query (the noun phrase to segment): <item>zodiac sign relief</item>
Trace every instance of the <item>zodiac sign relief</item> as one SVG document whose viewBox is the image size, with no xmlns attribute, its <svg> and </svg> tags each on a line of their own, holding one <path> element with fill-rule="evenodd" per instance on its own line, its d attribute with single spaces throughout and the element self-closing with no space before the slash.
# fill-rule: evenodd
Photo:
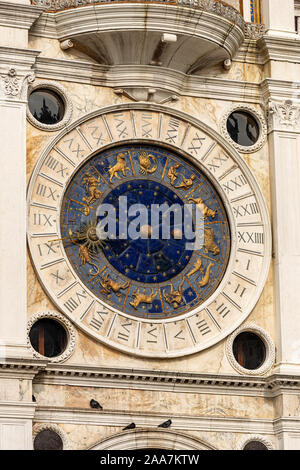
<svg viewBox="0 0 300 470">
<path fill-rule="evenodd" d="M 214 240 L 214 232 L 212 228 L 210 228 L 204 230 L 204 252 L 207 253 L 212 252 L 214 256 L 218 255 L 220 253 L 220 249 L 217 245 Z"/>
<path fill-rule="evenodd" d="M 146 173 L 153 174 L 157 169 L 157 161 L 156 157 L 152 155 L 145 152 L 142 152 L 139 156 L 140 172 L 145 175 L 148 174 Z M 151 159 L 154 164 L 154 165 L 151 169 Z"/>
<path fill-rule="evenodd" d="M 202 260 L 200 255 L 199 257 L 196 261 L 193 268 L 187 275 L 187 277 L 190 277 L 200 271 L 201 272 L 202 272 L 203 274 L 204 270 L 202 267 Z"/>
<path fill-rule="evenodd" d="M 132 295 L 134 298 L 135 299 L 131 302 L 129 302 L 131 306 L 132 306 L 136 309 L 138 308 L 141 303 L 149 304 L 153 305 L 152 304 L 154 300 L 157 295 L 157 290 L 155 293 L 153 288 L 152 290 L 151 288 L 151 294 L 147 294 L 143 293 L 140 292 L 140 289 L 136 289 L 133 293 Z"/>
<path fill-rule="evenodd" d="M 194 202 L 197 206 L 198 210 L 200 211 L 203 216 L 204 220 L 210 217 L 215 218 L 217 211 L 214 211 L 204 204 L 202 198 L 189 198 L 189 201 Z"/>
<path fill-rule="evenodd" d="M 88 216 L 90 213 L 90 205 L 94 203 L 95 201 L 101 197 L 103 193 L 97 188 L 100 182 L 100 177 L 99 175 L 98 179 L 91 175 L 90 173 L 86 172 L 83 180 L 83 184 L 85 184 L 85 188 L 86 194 L 82 199 L 83 202 L 86 203 L 84 210 L 82 211 L 85 216 Z"/>
<path fill-rule="evenodd" d="M 177 172 L 176 172 L 180 166 L 180 164 L 176 163 L 176 164 L 170 167 L 168 171 L 167 175 L 170 180 L 171 185 L 174 186 L 174 184 L 178 176 Z"/>
<path fill-rule="evenodd" d="M 100 271 L 99 267 L 92 261 L 96 260 L 95 256 L 93 256 L 92 250 L 87 246 L 88 242 L 88 240 L 83 244 L 78 243 L 78 241 L 74 240 L 73 236 L 74 236 L 73 232 L 69 229 L 69 238 L 71 242 L 72 243 L 78 246 L 79 246 L 78 252 L 81 263 L 81 266 L 84 266 L 86 263 L 91 265 L 92 266 L 96 269 L 96 273 L 91 268 L 89 272 L 93 276 L 91 280 L 98 276 L 98 275 Z"/>
<path fill-rule="evenodd" d="M 111 279 L 110 278 L 109 274 L 106 274 L 106 276 L 102 277 L 100 281 L 98 281 L 102 288 L 100 292 L 107 295 L 109 297 L 112 291 L 119 297 L 122 294 L 118 291 L 125 289 L 129 287 L 129 283 L 125 282 L 123 285 L 120 283 Z"/>
<path fill-rule="evenodd" d="M 165 299 L 168 304 L 172 305 L 174 309 L 177 309 L 180 305 L 182 301 L 183 293 L 183 288 L 184 280 L 183 280 L 176 291 L 175 292 L 174 287 L 171 283 L 170 285 L 171 289 L 170 293 L 167 293 L 164 289 L 163 294 Z"/>
<path fill-rule="evenodd" d="M 196 177 L 193 173 L 190 177 L 191 178 L 187 178 L 183 177 L 183 179 L 181 183 L 177 186 L 173 186 L 177 189 L 181 189 L 185 191 L 186 191 L 192 187 L 194 183 L 194 181 Z"/>
<path fill-rule="evenodd" d="M 198 284 L 200 288 L 204 287 L 209 283 L 211 272 L 211 268 L 213 267 L 213 263 L 209 263 L 206 269 L 206 270 L 205 274 L 201 280 Z"/>
<path fill-rule="evenodd" d="M 120 171 L 125 178 L 126 176 L 126 171 L 131 171 L 129 167 L 126 166 L 126 161 L 125 156 L 122 152 L 117 155 L 117 163 L 114 165 L 109 167 L 109 171 L 110 179 L 109 178 L 110 183 L 111 183 L 114 176 L 118 179 L 120 180 L 121 178 L 118 174 Z"/>
</svg>

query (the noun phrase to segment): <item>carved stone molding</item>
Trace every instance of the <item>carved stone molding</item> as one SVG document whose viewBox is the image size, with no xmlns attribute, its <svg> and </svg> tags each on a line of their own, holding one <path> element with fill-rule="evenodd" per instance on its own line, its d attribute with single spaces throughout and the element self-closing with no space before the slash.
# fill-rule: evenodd
<svg viewBox="0 0 300 470">
<path fill-rule="evenodd" d="M 268 450 L 274 450 L 274 448 L 271 442 L 264 437 L 263 437 L 259 435 L 249 435 L 251 436 L 244 437 L 238 442 L 236 450 L 244 450 L 245 446 L 249 443 L 253 441 L 259 442 L 266 446 Z"/>
<path fill-rule="evenodd" d="M 176 95 L 164 90 L 160 90 L 153 88 L 141 88 L 135 87 L 137 88 L 118 88 L 114 90 L 114 93 L 118 95 L 122 95 L 128 98 L 133 101 L 137 102 L 142 101 L 146 101 L 153 102 L 157 104 L 165 104 L 171 102 L 178 101 L 179 97 Z"/>
<path fill-rule="evenodd" d="M 268 118 L 269 130 L 295 130 L 300 128 L 300 124 L 299 120 L 300 116 L 300 103 L 296 103 L 291 100 L 287 100 L 281 102 L 269 101 L 267 108 L 267 114 Z"/>
<path fill-rule="evenodd" d="M 265 26 L 261 24 L 251 23 L 245 23 L 245 34 L 246 38 L 253 40 L 257 40 L 256 41 L 260 39 L 264 36 L 265 32 Z"/>
<path fill-rule="evenodd" d="M 59 435 L 62 441 L 63 445 L 63 450 L 71 450 L 71 448 L 67 435 L 63 429 L 59 426 L 56 424 L 52 423 L 46 424 L 47 423 L 43 424 L 37 424 L 33 426 L 33 444 L 37 434 L 38 434 L 43 431 L 48 430 L 52 431 Z"/>
<path fill-rule="evenodd" d="M 53 81 L 37 81 L 34 86 L 30 86 L 28 90 L 28 97 L 34 90 L 40 89 L 51 90 L 58 94 L 63 101 L 65 109 L 64 112 L 64 116 L 62 120 L 55 124 L 45 124 L 40 122 L 34 117 L 30 111 L 29 106 L 27 106 L 27 118 L 30 123 L 35 127 L 43 131 L 54 132 L 62 129 L 67 126 L 71 119 L 73 111 L 73 106 L 72 101 L 69 95 L 63 86 Z"/>
<path fill-rule="evenodd" d="M 3 93 L 5 99 L 12 100 L 25 100 L 26 98 L 28 84 L 33 83 L 35 79 L 35 76 L 33 72 L 29 72 L 24 75 L 24 73 L 18 71 L 14 68 L 10 68 L 6 74 L 1 74 L 1 86 Z"/>
<path fill-rule="evenodd" d="M 254 376 L 258 376 L 266 374 L 271 368 L 275 362 L 275 346 L 271 337 L 265 330 L 258 326 L 253 323 L 248 322 L 244 324 L 239 328 L 227 339 L 226 344 L 226 354 L 229 362 L 234 369 L 241 374 L 245 375 Z M 233 351 L 233 343 L 236 337 L 243 332 L 250 332 L 255 334 L 260 337 L 263 342 L 265 346 L 266 352 L 266 356 L 265 360 L 262 365 L 258 368 L 254 370 L 250 370 L 243 367 L 237 362 L 234 356 Z"/>
<path fill-rule="evenodd" d="M 234 104 L 227 109 L 226 113 L 223 114 L 220 124 L 221 131 L 224 138 L 232 145 L 241 153 L 245 153 L 247 154 L 256 152 L 262 148 L 266 141 L 267 137 L 267 123 L 263 114 L 255 107 L 250 105 L 240 104 Z M 227 127 L 227 121 L 229 117 L 232 113 L 237 111 L 243 111 L 253 116 L 257 122 L 259 129 L 259 137 L 257 142 L 253 145 L 248 147 L 240 145 L 233 141 L 228 132 Z"/>
<path fill-rule="evenodd" d="M 45 357 L 37 352 L 32 346 L 30 342 L 29 334 L 32 327 L 38 320 L 43 319 L 50 319 L 54 320 L 58 322 L 63 326 L 66 331 L 68 337 L 67 340 L 68 340 L 67 345 L 63 353 L 58 356 L 51 358 L 47 358 L 49 362 L 54 363 L 61 363 L 68 359 L 73 353 L 75 348 L 76 342 L 76 334 L 71 322 L 67 320 L 64 316 L 54 311 L 46 311 L 44 312 L 39 312 L 31 316 L 27 324 L 27 340 L 28 344 L 31 348 L 34 356 L 39 359 L 45 359 Z"/>
</svg>

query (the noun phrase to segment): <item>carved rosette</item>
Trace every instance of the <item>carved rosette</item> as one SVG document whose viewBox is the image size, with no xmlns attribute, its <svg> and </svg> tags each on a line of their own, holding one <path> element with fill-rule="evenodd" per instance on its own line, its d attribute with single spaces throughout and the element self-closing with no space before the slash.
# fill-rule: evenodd
<svg viewBox="0 0 300 470">
<path fill-rule="evenodd" d="M 7 73 L 1 76 L 1 88 L 3 93 L 4 99 L 13 100 L 22 100 L 20 101 L 26 100 L 28 84 L 33 83 L 35 79 L 35 74 L 31 71 L 24 75 L 24 71 L 20 72 L 13 68 L 11 68 Z"/>
<path fill-rule="evenodd" d="M 300 116 L 300 103 L 289 100 L 285 101 L 279 102 L 269 101 L 267 108 L 267 112 L 269 128 L 270 131 L 275 130 L 291 131 L 295 131 L 300 129 L 300 124 L 299 120 Z"/>
</svg>

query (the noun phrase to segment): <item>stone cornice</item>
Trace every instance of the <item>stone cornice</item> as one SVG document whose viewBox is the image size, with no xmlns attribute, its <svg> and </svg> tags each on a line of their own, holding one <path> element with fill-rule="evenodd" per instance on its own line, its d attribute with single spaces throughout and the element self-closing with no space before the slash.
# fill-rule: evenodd
<svg viewBox="0 0 300 470">
<path fill-rule="evenodd" d="M 45 369 L 48 363 L 48 360 L 25 359 L 20 359 L 6 358 L 0 361 L 0 379 L 7 378 L 17 378 L 32 379 L 40 372 Z"/>
<path fill-rule="evenodd" d="M 266 35 L 258 41 L 258 45 L 265 64 L 269 61 L 276 61 L 296 63 L 300 63 L 300 36 L 295 34 L 294 38 L 288 38 L 273 36 L 268 36 Z"/>
<path fill-rule="evenodd" d="M 264 396 L 271 397 L 279 393 L 299 393 L 300 387 L 300 376 L 290 376 L 272 375 L 268 377 L 252 377 L 233 375 L 221 375 L 158 371 L 140 370 L 136 369 L 104 368 L 91 367 L 71 365 L 53 365 L 49 364 L 46 369 L 42 370 L 39 375 L 35 378 L 34 383 L 44 384 L 63 385 L 67 382 L 69 386 L 101 387 L 106 388 L 121 388 L 158 390 L 187 393 L 197 393 L 241 395 L 252 396 Z"/>
<path fill-rule="evenodd" d="M 11 27 L 28 30 L 32 27 L 33 23 L 37 20 L 44 10 L 43 7 L 32 6 L 23 4 L 2 2 L 0 0 L 0 26 Z"/>
<path fill-rule="evenodd" d="M 36 59 L 41 52 L 37 50 L 28 49 L 12 48 L 13 47 L 0 46 L 0 71 L 10 66 L 15 67 L 22 69 L 30 69 L 35 65 Z"/>
</svg>

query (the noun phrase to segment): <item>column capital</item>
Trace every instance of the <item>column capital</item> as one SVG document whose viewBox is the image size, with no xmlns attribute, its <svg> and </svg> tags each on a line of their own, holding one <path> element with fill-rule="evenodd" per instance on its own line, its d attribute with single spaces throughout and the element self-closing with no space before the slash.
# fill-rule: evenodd
<svg viewBox="0 0 300 470">
<path fill-rule="evenodd" d="M 287 100 L 277 101 L 270 99 L 267 104 L 267 118 L 268 122 L 269 132 L 276 131 L 296 132 L 300 132 L 300 102 L 296 102 L 289 99 Z"/>
</svg>

